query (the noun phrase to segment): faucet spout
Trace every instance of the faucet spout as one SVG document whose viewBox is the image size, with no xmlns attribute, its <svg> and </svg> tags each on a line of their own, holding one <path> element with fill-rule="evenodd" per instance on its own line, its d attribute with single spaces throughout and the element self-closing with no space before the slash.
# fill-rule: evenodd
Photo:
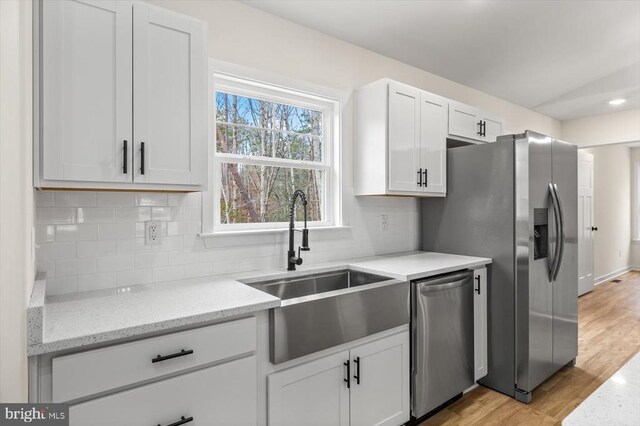
<svg viewBox="0 0 640 426">
<path fill-rule="evenodd" d="M 302 259 L 300 256 L 300 250 L 305 251 L 310 251 L 308 240 L 307 217 L 307 201 L 306 194 L 301 190 L 296 190 L 292 196 L 290 208 L 289 237 L 289 245 L 287 255 L 287 270 L 291 271 L 296 269 L 296 265 L 302 264 Z M 296 202 L 299 197 L 302 201 L 304 209 L 304 228 L 302 231 L 302 244 L 299 248 L 297 256 L 294 247 L 294 231 L 296 231 L 295 226 L 295 212 Z"/>
</svg>

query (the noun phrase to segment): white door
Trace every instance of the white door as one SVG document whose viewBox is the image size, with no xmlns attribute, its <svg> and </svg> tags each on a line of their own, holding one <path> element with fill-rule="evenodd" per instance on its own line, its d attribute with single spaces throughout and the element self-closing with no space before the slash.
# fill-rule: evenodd
<svg viewBox="0 0 640 426">
<path fill-rule="evenodd" d="M 256 359 L 254 355 L 244 358 L 175 377 L 76 405 L 70 407 L 70 426 L 105 426 L 122 425 L 135 426 L 166 425 L 193 418 L 192 422 L 184 423 L 190 425 L 254 425 L 257 421 L 257 406 Z"/>
<path fill-rule="evenodd" d="M 411 87 L 395 83 L 389 83 L 389 108 L 388 151 L 389 155 L 388 166 L 388 173 L 389 179 L 388 186 L 390 191 L 421 192 L 422 172 L 420 164 L 420 90 Z M 375 165 L 364 165 L 370 167 Z"/>
<path fill-rule="evenodd" d="M 488 374 L 488 334 L 487 303 L 487 295 L 488 289 L 487 282 L 487 268 L 474 270 L 474 365 L 475 367 L 474 380 L 477 381 Z"/>
<path fill-rule="evenodd" d="M 480 136 L 480 120 L 479 113 L 477 109 L 461 103 L 450 101 L 449 104 L 449 134 L 466 138 L 478 140 L 482 139 Z"/>
<path fill-rule="evenodd" d="M 206 179 L 207 151 L 207 95 L 205 33 L 202 23 L 166 10 L 135 2 L 133 11 L 134 63 L 134 95 L 135 181 L 149 183 L 199 185 Z"/>
<path fill-rule="evenodd" d="M 268 375 L 268 409 L 269 425 L 276 426 L 299 426 L 306 425 L 329 426 L 349 426 L 349 390 L 345 381 L 347 377 L 347 365 L 349 361 L 349 351 L 343 352 L 329 356 L 298 366 Z"/>
<path fill-rule="evenodd" d="M 130 182 L 132 178 L 131 168 L 132 122 L 132 3 L 128 1 L 68 1 L 42 1 L 42 123 L 41 166 L 43 179 L 56 180 L 100 182 Z"/>
<path fill-rule="evenodd" d="M 423 92 L 421 94 L 420 113 L 420 141 L 421 163 L 423 170 L 423 191 L 428 193 L 445 194 L 447 173 L 446 168 L 446 149 L 448 104 L 446 99 L 436 95 Z"/>
<path fill-rule="evenodd" d="M 593 290 L 594 280 L 593 238 L 594 226 L 593 216 L 594 194 L 594 162 L 593 155 L 580 150 L 578 152 L 578 273 L 579 277 L 578 284 L 578 293 L 581 295 Z"/>
<path fill-rule="evenodd" d="M 409 378 L 410 374 L 409 357 L 409 332 L 407 331 L 392 336 L 365 344 L 351 350 L 351 426 L 395 426 L 406 423 L 410 417 L 409 399 Z"/>
<path fill-rule="evenodd" d="M 486 142 L 495 142 L 498 136 L 502 135 L 502 122 L 497 119 L 487 118 L 483 117 L 481 120 L 483 124 L 483 136 L 480 138 Z"/>
</svg>

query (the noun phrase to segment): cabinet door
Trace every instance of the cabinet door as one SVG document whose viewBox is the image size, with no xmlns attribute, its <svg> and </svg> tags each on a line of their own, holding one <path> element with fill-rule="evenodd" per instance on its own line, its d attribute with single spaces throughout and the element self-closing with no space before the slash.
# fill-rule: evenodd
<svg viewBox="0 0 640 426">
<path fill-rule="evenodd" d="M 388 187 L 389 191 L 421 192 L 422 188 L 417 183 L 422 179 L 420 167 L 420 90 L 411 87 L 395 83 L 389 83 L 388 118 L 389 123 L 388 134 Z M 375 165 L 365 165 L 371 167 Z"/>
<path fill-rule="evenodd" d="M 352 364 L 351 371 L 352 375 L 351 386 L 351 426 L 363 426 L 382 425 L 395 426 L 404 423 L 410 419 L 409 396 L 409 378 L 410 374 L 409 359 L 409 332 L 407 331 L 360 346 L 350 351 Z"/>
<path fill-rule="evenodd" d="M 349 363 L 349 352 L 345 351 L 340 353 L 272 374 L 268 378 L 268 408 L 269 424 L 273 426 L 293 426 L 306 425 L 329 426 L 336 425 L 349 426 L 349 390 L 345 381 L 347 370 L 345 363 Z"/>
<path fill-rule="evenodd" d="M 202 23 L 166 10 L 135 2 L 133 11 L 134 63 L 134 95 L 135 181 L 159 184 L 172 184 L 195 185 L 202 184 L 206 178 L 207 152 L 207 96 L 205 30 Z"/>
<path fill-rule="evenodd" d="M 482 118 L 485 128 L 484 130 L 485 136 L 481 138 L 487 142 L 495 142 L 498 136 L 502 135 L 502 123 L 499 119 L 487 118 Z"/>
<path fill-rule="evenodd" d="M 125 158 L 124 143 L 128 144 L 128 155 L 131 151 L 132 137 L 132 3 L 128 1 L 68 1 L 42 1 L 42 42 L 41 49 L 42 103 L 41 178 L 52 180 L 103 182 L 128 182 L 132 180 L 130 154 L 125 174 Z"/>
<path fill-rule="evenodd" d="M 474 271 L 474 350 L 475 382 L 488 374 L 488 355 L 487 350 L 488 346 L 487 327 L 487 271 L 485 267 Z"/>
<path fill-rule="evenodd" d="M 423 192 L 446 194 L 446 149 L 448 105 L 446 99 L 429 93 L 421 92 L 420 117 L 420 140 L 421 164 L 424 173 L 423 178 Z"/>
<path fill-rule="evenodd" d="M 461 103 L 451 101 L 449 104 L 449 134 L 455 136 L 463 137 L 477 140 L 481 140 L 480 133 L 479 114 L 477 109 Z"/>
<path fill-rule="evenodd" d="M 255 355 L 175 377 L 70 407 L 70 426 L 128 425 L 133 426 L 164 425 L 172 424 L 184 418 L 193 417 L 193 425 L 255 425 L 257 420 L 257 402 L 256 359 Z"/>
</svg>

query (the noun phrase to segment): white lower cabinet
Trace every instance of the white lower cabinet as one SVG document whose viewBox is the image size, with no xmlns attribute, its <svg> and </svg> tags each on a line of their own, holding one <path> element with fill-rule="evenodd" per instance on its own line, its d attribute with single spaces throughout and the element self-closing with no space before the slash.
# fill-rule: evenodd
<svg viewBox="0 0 640 426">
<path fill-rule="evenodd" d="M 328 426 L 332 425 L 349 426 L 349 390 L 346 385 L 346 365 L 349 361 L 349 351 L 345 351 L 286 370 L 272 374 L 268 377 L 269 425 L 309 425 Z"/>
<path fill-rule="evenodd" d="M 191 425 L 235 425 L 242 426 L 256 424 L 256 398 L 257 392 L 255 355 L 143 386 L 70 407 L 70 426 L 127 425 L 131 426 L 168 425 L 193 417 L 192 422 L 184 423 Z"/>
<path fill-rule="evenodd" d="M 487 304 L 487 293 L 488 289 L 487 282 L 487 268 L 474 270 L 474 365 L 475 382 L 488 374 L 488 337 Z"/>
<path fill-rule="evenodd" d="M 268 378 L 268 400 L 269 424 L 273 426 L 290 425 L 316 425 L 320 426 L 343 425 L 383 425 L 396 426 L 408 421 L 410 416 L 409 399 L 409 332 L 406 331 L 383 338 L 285 370 L 271 374 Z"/>
<path fill-rule="evenodd" d="M 352 370 L 352 380 L 350 404 L 351 426 L 394 426 L 402 424 L 409 419 L 409 332 L 395 335 L 363 345 L 351 350 Z"/>
</svg>

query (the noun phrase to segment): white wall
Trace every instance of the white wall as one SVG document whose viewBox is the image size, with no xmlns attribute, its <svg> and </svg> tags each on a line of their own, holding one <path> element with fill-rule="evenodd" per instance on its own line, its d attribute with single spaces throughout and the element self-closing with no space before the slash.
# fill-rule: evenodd
<svg viewBox="0 0 640 426">
<path fill-rule="evenodd" d="M 16 0 L 2 0 L 0 4 L 0 402 L 27 402 L 26 306 L 33 284 L 32 228 L 33 218 L 33 206 L 31 142 L 31 12 L 32 6 L 31 2 Z"/>
<path fill-rule="evenodd" d="M 162 281 L 188 277 L 223 274 L 258 269 L 285 268 L 286 234 L 208 238 L 204 240 L 196 235 L 200 227 L 200 195 L 128 194 L 85 192 L 42 192 L 37 197 L 37 219 L 38 269 L 47 271 L 49 278 L 47 287 L 50 294 Z M 351 94 L 358 87 L 381 77 L 390 77 L 448 97 L 481 107 L 506 117 L 505 127 L 513 131 L 529 129 L 560 137 L 561 124 L 553 119 L 320 33 L 295 24 L 237 2 L 163 1 L 153 3 L 209 21 L 209 54 L 213 58 L 290 79 L 326 87 Z M 311 251 L 304 254 L 305 264 L 386 253 L 413 250 L 419 247 L 419 201 L 409 198 L 353 197 L 353 100 L 349 95 L 343 117 L 343 179 L 345 223 L 352 228 L 332 231 L 310 231 Z M 144 245 L 142 222 L 150 217 L 165 222 L 164 229 L 167 234 L 163 245 L 151 249 Z M 383 213 L 389 217 L 389 232 L 380 232 L 380 217 Z"/>
<path fill-rule="evenodd" d="M 584 147 L 598 145 L 640 141 L 640 109 L 631 110 L 576 119 L 562 122 L 562 139 L 564 140 Z"/>
<path fill-rule="evenodd" d="M 584 150 L 594 155 L 594 224 L 598 227 L 598 231 L 594 233 L 594 271 L 595 283 L 631 266 L 631 152 L 629 147 L 624 145 L 611 145 Z"/>
</svg>

